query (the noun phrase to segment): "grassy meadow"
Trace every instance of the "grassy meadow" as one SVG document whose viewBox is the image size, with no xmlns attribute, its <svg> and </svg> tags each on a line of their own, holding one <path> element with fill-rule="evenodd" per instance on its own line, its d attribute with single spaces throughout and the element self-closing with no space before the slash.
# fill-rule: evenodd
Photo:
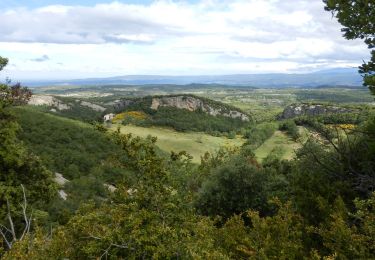
<svg viewBox="0 0 375 260">
<path fill-rule="evenodd" d="M 281 148 L 282 154 L 281 159 L 289 160 L 293 159 L 295 155 L 295 151 L 301 148 L 301 143 L 304 143 L 307 139 L 309 135 L 309 131 L 304 127 L 298 127 L 300 136 L 301 136 L 298 141 L 294 140 L 284 132 L 278 130 L 267 140 L 259 147 L 255 150 L 255 154 L 258 160 L 261 161 L 269 155 L 271 151 L 277 147 Z"/>
<path fill-rule="evenodd" d="M 296 142 L 291 138 L 284 133 L 280 131 L 275 131 L 275 132 L 272 137 L 265 141 L 260 147 L 255 150 L 255 154 L 258 160 L 261 161 L 268 156 L 271 151 L 276 147 L 280 147 L 281 151 L 282 151 L 282 155 L 281 159 L 285 159 L 289 160 L 293 158 L 297 149 L 300 148 L 300 144 Z"/>
<path fill-rule="evenodd" d="M 234 139 L 230 139 L 225 137 L 217 137 L 198 132 L 178 132 L 171 129 L 159 127 L 142 127 L 131 125 L 126 125 L 112 124 L 111 129 L 115 130 L 119 125 L 122 133 L 131 133 L 134 135 L 141 137 L 146 137 L 149 135 L 154 136 L 158 138 L 157 144 L 159 148 L 166 152 L 176 151 L 175 152 L 186 150 L 193 158 L 192 162 L 199 163 L 200 161 L 200 156 L 207 152 L 215 152 L 221 147 L 230 147 L 241 146 L 245 140 L 238 136 Z"/>
</svg>

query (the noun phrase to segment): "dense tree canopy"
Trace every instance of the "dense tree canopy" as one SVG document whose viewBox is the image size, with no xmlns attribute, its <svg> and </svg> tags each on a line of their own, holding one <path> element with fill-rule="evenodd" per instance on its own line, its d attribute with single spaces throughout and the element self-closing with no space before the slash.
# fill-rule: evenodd
<svg viewBox="0 0 375 260">
<path fill-rule="evenodd" d="M 23 194 L 21 187 L 25 187 L 29 205 L 39 210 L 46 210 L 46 205 L 56 194 L 56 190 L 52 180 L 52 174 L 44 166 L 40 160 L 26 149 L 22 142 L 20 142 L 17 135 L 20 129 L 14 114 L 9 111 L 9 107 L 23 104 L 30 98 L 31 92 L 26 88 L 21 87 L 19 84 L 10 87 L 6 84 L 0 84 L 0 218 L 1 230 L 3 235 L 0 239 L 10 236 L 9 232 L 6 232 L 4 226 L 5 217 L 15 212 L 21 210 L 20 204 Z M 0 70 L 7 64 L 7 60 L 0 57 Z M 20 219 L 20 216 L 14 217 L 14 223 L 24 222 Z"/>
</svg>

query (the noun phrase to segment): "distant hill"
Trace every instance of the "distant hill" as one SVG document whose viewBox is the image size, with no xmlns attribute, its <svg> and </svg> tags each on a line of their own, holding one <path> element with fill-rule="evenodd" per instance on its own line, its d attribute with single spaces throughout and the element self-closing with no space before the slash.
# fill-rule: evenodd
<svg viewBox="0 0 375 260">
<path fill-rule="evenodd" d="M 148 75 L 135 75 L 101 78 L 95 78 L 81 79 L 62 81 L 27 81 L 23 83 L 29 86 L 67 85 L 117 85 L 115 84 L 130 85 L 161 84 L 174 84 L 178 85 L 195 84 L 218 84 L 227 85 L 277 88 L 290 87 L 311 87 L 311 88 L 323 86 L 358 86 L 362 85 L 362 78 L 358 72 L 358 68 L 337 68 L 335 69 L 323 70 L 318 72 L 299 74 L 285 74 L 281 73 L 263 74 L 249 74 L 227 75 L 220 75 L 184 76 L 170 76 Z"/>
<path fill-rule="evenodd" d="M 178 131 L 192 131 L 205 132 L 214 135 L 220 135 L 220 133 L 227 133 L 231 132 L 240 130 L 242 127 L 247 126 L 252 122 L 251 116 L 237 108 L 223 103 L 192 95 L 169 95 L 167 96 L 150 96 L 132 99 L 122 99 L 113 103 L 113 110 L 109 109 L 108 112 L 113 112 L 117 115 L 113 118 L 112 122 L 142 126 L 160 126 L 173 128 Z"/>
</svg>

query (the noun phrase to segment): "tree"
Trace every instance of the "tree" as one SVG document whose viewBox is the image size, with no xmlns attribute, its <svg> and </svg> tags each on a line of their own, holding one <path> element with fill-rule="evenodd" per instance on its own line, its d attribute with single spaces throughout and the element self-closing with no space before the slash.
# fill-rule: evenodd
<svg viewBox="0 0 375 260">
<path fill-rule="evenodd" d="M 298 128 L 293 120 L 287 120 L 283 122 L 279 125 L 279 130 L 284 131 L 286 131 L 287 134 L 296 141 L 299 137 L 300 137 Z"/>
<path fill-rule="evenodd" d="M 9 60 L 0 56 L 0 70 L 1 72 L 6 65 L 7 65 L 8 61 Z"/>
<path fill-rule="evenodd" d="M 326 6 L 325 10 L 333 12 L 332 13 L 344 27 L 342 30 L 345 38 L 349 40 L 356 39 L 362 39 L 368 46 L 371 51 L 371 60 L 359 67 L 359 72 L 364 75 L 364 85 L 368 87 L 375 96 L 375 19 L 375 0 L 323 0 Z"/>
<path fill-rule="evenodd" d="M 251 225 L 246 224 L 243 217 L 236 215 L 229 219 L 220 231 L 221 233 L 218 237 L 219 243 L 229 254 L 231 259 L 306 259 L 303 257 L 308 255 L 308 252 L 304 252 L 303 238 L 304 234 L 303 221 L 302 217 L 293 210 L 291 203 L 287 203 L 283 204 L 277 200 L 272 202 L 278 207 L 277 213 L 273 216 L 261 217 L 257 211 L 250 210 L 245 213 L 246 218 Z"/>
<path fill-rule="evenodd" d="M 29 208 L 44 209 L 50 200 L 57 193 L 55 185 L 52 179 L 52 174 L 46 169 L 38 158 L 27 150 L 17 136 L 20 129 L 15 116 L 9 109 L 13 106 L 21 105 L 27 102 L 31 95 L 30 91 L 19 84 L 11 87 L 6 84 L 0 84 L 0 224 L 6 224 L 9 215 L 15 213 L 12 221 L 14 225 L 15 233 L 24 230 L 22 222 L 27 222 L 17 213 L 23 210 L 20 203 L 24 198 L 23 194 L 27 195 Z M 6 66 L 8 60 L 0 57 L 0 70 Z M 10 235 L 7 232 L 6 236 Z"/>
<path fill-rule="evenodd" d="M 275 188 L 279 190 L 283 188 L 284 180 L 262 169 L 255 159 L 251 156 L 242 155 L 234 155 L 221 165 L 212 169 L 208 177 L 203 183 L 197 197 L 196 206 L 201 213 L 212 216 L 218 215 L 227 218 L 235 214 L 240 214 L 249 209 L 260 211 L 262 215 L 268 214 L 273 210 L 267 202 L 269 199 L 276 195 Z"/>
<path fill-rule="evenodd" d="M 70 221 L 53 232 L 53 237 L 44 238 L 37 235 L 29 242 L 21 241 L 15 244 L 11 251 L 5 255 L 5 259 L 12 259 L 16 257 L 28 259 L 35 255 L 41 259 L 86 259 L 90 258 L 107 259 L 225 259 L 225 255 L 221 251 L 214 243 L 216 228 L 211 221 L 207 218 L 196 215 L 179 193 L 170 178 L 171 174 L 164 159 L 156 154 L 155 138 L 150 138 L 143 140 L 137 137 L 133 138 L 130 134 L 126 135 L 115 133 L 112 138 L 121 146 L 129 160 L 126 166 L 135 170 L 137 182 L 133 185 L 119 185 L 110 200 L 97 207 L 92 203 L 85 204 Z M 40 239 L 45 242 L 40 243 Z"/>
</svg>

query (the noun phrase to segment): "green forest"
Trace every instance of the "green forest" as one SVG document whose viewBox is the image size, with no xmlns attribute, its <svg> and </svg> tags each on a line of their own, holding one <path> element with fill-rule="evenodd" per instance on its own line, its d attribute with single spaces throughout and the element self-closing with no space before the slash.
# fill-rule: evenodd
<svg viewBox="0 0 375 260">
<path fill-rule="evenodd" d="M 155 111 L 149 111 L 149 104 L 116 112 L 142 111 L 146 118 L 120 122 L 144 126 L 166 126 L 182 132 L 190 131 L 205 132 L 212 135 L 243 136 L 244 144 L 237 148 L 225 148 L 202 155 L 199 164 L 193 163 L 190 155 L 181 146 L 181 151 L 166 152 L 159 149 L 157 137 L 143 138 L 108 127 L 102 123 L 100 114 L 77 107 L 63 113 L 53 113 L 45 108 L 27 105 L 33 93 L 26 87 L 8 82 L 0 85 L 0 258 L 5 259 L 326 259 L 375 259 L 375 110 L 363 105 L 358 113 L 311 116 L 306 115 L 279 121 L 272 116 L 264 120 L 247 122 L 222 116 L 211 116 L 201 111 L 178 110 L 164 107 Z M 342 25 L 345 39 L 364 39 L 372 53 L 372 59 L 360 67 L 369 96 L 373 99 L 375 92 L 375 10 L 373 1 L 361 1 L 353 5 L 351 1 L 325 0 L 326 10 L 331 12 Z M 277 131 L 281 132 L 300 146 L 292 160 L 280 159 L 280 147 L 276 147 L 262 161 L 256 160 L 255 151 Z M 0 72 L 8 65 L 9 60 L 0 56 Z M 309 131 L 313 136 L 306 136 L 302 129 Z"/>
</svg>

